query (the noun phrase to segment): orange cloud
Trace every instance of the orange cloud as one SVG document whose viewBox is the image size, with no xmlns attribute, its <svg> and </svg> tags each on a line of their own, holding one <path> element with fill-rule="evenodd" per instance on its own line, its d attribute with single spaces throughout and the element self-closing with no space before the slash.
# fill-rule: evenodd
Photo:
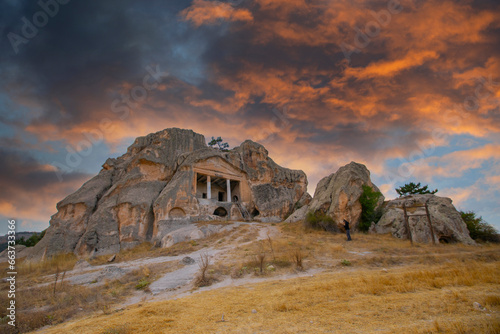
<svg viewBox="0 0 500 334">
<path fill-rule="evenodd" d="M 359 79 L 367 79 L 375 77 L 388 77 L 393 76 L 407 69 L 424 64 L 427 60 L 436 59 L 440 56 L 434 51 L 425 50 L 419 52 L 411 51 L 400 59 L 392 60 L 385 60 L 370 64 L 363 68 L 347 68 L 345 72 L 346 76 L 352 76 Z"/>
<path fill-rule="evenodd" d="M 223 2 L 202 0 L 194 0 L 192 6 L 179 13 L 185 20 L 193 22 L 195 26 L 200 26 L 206 24 L 214 24 L 218 22 L 218 20 L 235 21 L 252 21 L 253 19 L 251 12 L 245 9 L 234 8 L 231 4 Z"/>
<path fill-rule="evenodd" d="M 415 177 L 431 182 L 434 179 L 439 177 L 454 178 L 462 177 L 469 170 L 481 168 L 485 161 L 489 160 L 500 161 L 500 145 L 496 144 L 488 144 L 480 147 L 467 150 L 456 151 L 440 157 L 433 156 L 416 161 L 408 165 L 410 169 L 414 170 Z M 493 182 L 496 179 L 490 177 Z"/>
<path fill-rule="evenodd" d="M 404 11 L 391 15 L 389 24 L 380 28 L 380 33 L 370 39 L 370 43 L 353 55 L 352 68 L 343 58 L 340 46 L 343 42 L 352 44 L 358 28 L 363 30 L 367 23 L 376 21 L 373 13 L 387 8 L 387 1 L 349 0 L 331 1 L 281 0 L 259 0 L 243 2 L 239 8 L 225 2 L 196 0 L 178 15 L 198 27 L 217 24 L 219 20 L 239 23 L 237 31 L 227 31 L 228 49 L 217 58 L 211 58 L 205 79 L 218 94 L 178 81 L 171 85 L 164 85 L 142 107 L 142 111 L 132 114 L 125 122 L 113 118 L 113 129 L 104 132 L 104 140 L 113 147 L 127 139 L 174 126 L 189 128 L 206 135 L 220 135 L 235 145 L 248 138 L 264 142 L 276 161 L 290 167 L 304 169 L 312 180 L 335 171 L 336 167 L 354 160 L 367 164 L 374 173 L 384 174 L 384 160 L 404 155 L 420 141 L 432 141 L 432 130 L 438 128 L 451 135 L 469 134 L 475 137 L 487 137 L 500 132 L 500 124 L 485 115 L 499 106 L 500 86 L 492 86 L 490 96 L 481 100 L 477 111 L 463 116 L 459 107 L 468 96 L 474 93 L 473 78 L 493 76 L 493 81 L 499 82 L 500 58 L 488 49 L 496 39 L 488 32 L 500 27 L 500 12 L 496 10 L 475 8 L 471 1 L 427 1 L 401 2 Z M 88 118 L 78 124 L 61 127 L 49 124 L 31 125 L 25 129 L 44 141 L 63 138 L 74 146 L 85 138 L 82 133 L 98 129 L 102 116 L 110 113 L 108 105 L 90 112 Z M 429 158 L 419 172 L 422 177 L 457 175 L 450 167 L 466 156 Z M 484 162 L 480 157 L 460 166 L 466 170 Z M 285 121 L 279 119 L 271 110 L 288 108 Z M 316 139 L 315 134 L 338 133 L 329 140 Z M 179 100 L 172 101 L 169 90 L 176 90 Z M 252 114 L 252 106 L 269 111 Z M 124 91 L 131 90 L 132 84 L 123 82 Z M 239 45 L 231 50 L 231 37 Z M 447 145 L 444 139 L 433 144 Z M 485 146 L 483 154 L 492 151 Z M 341 141 L 345 133 L 349 140 Z"/>
</svg>

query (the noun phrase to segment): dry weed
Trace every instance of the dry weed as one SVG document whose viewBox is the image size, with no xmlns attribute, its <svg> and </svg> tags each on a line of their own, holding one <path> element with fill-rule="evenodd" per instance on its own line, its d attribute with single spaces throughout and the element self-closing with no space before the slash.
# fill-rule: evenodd
<svg viewBox="0 0 500 334">
<path fill-rule="evenodd" d="M 297 248 L 293 251 L 292 256 L 292 261 L 294 262 L 296 269 L 300 270 L 304 270 L 303 263 L 303 254 L 301 249 L 299 248 Z"/>
<path fill-rule="evenodd" d="M 200 255 L 200 260 L 199 264 L 200 270 L 194 282 L 194 286 L 197 287 L 202 287 L 211 285 L 216 279 L 213 277 L 208 275 L 207 272 L 210 265 L 210 258 L 208 254 L 204 253 Z"/>
</svg>

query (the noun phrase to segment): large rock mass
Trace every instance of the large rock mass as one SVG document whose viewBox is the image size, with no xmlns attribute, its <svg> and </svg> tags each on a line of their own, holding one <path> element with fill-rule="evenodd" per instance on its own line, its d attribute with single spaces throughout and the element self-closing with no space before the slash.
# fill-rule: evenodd
<svg viewBox="0 0 500 334">
<path fill-rule="evenodd" d="M 362 185 L 370 186 L 375 192 L 380 192 L 377 186 L 371 182 L 369 170 L 363 165 L 355 162 L 351 162 L 345 166 L 341 167 L 338 171 L 320 180 L 318 184 L 313 198 L 309 205 L 301 207 L 290 216 L 286 221 L 291 222 L 303 220 L 308 212 L 312 212 L 330 216 L 337 223 L 341 223 L 344 218 L 349 221 L 353 230 L 357 227 L 360 221 L 362 208 L 359 200 L 363 192 Z M 384 202 L 384 198 L 381 194 L 377 207 L 381 206 Z"/>
<path fill-rule="evenodd" d="M 459 242 L 472 245 L 476 243 L 470 237 L 467 227 L 462 219 L 460 214 L 453 205 L 451 199 L 430 194 L 424 194 L 422 195 L 412 195 L 392 200 L 384 204 L 383 215 L 377 224 L 372 224 L 370 231 L 377 233 L 391 233 L 393 236 L 404 239 L 408 239 L 411 234 L 412 241 L 425 243 L 440 242 Z M 407 206 L 408 223 L 410 231 L 409 232 L 405 222 L 403 205 Z M 429 225 L 425 204 L 428 208 L 431 224 Z M 434 241 L 432 236 L 434 233 Z"/>
<path fill-rule="evenodd" d="M 63 252 L 73 252 L 80 256 L 86 256 L 110 254 L 149 241 L 165 246 L 171 243 L 170 233 L 199 220 L 251 219 L 266 222 L 282 221 L 306 195 L 307 179 L 304 172 L 280 167 L 268 156 L 268 152 L 262 145 L 248 140 L 232 150 L 222 151 L 208 147 L 203 136 L 190 130 L 172 128 L 137 138 L 124 155 L 115 159 L 108 159 L 99 174 L 87 182 L 79 189 L 57 204 L 57 213 L 51 217 L 50 225 L 44 237 L 35 247 L 30 258 L 37 259 Z"/>
</svg>

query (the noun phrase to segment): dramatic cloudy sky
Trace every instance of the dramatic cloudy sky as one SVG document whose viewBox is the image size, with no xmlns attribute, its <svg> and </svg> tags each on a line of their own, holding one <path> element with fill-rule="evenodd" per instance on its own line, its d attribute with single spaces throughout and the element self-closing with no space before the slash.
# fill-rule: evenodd
<svg viewBox="0 0 500 334">
<path fill-rule="evenodd" d="M 494 0 L 403 0 L 399 3 L 391 0 L 232 0 L 121 1 L 45 0 L 47 15 L 37 1 L 7 0 L 0 3 L 0 233 L 5 233 L 8 218 L 18 219 L 18 230 L 41 230 L 47 227 L 56 203 L 74 191 L 99 170 L 106 158 L 123 154 L 134 138 L 169 127 L 190 128 L 206 137 L 221 136 L 233 147 L 250 138 L 265 145 L 274 161 L 289 168 L 305 170 L 309 178 L 309 192 L 313 194 L 318 180 L 353 160 L 367 165 L 386 198 L 396 198 L 395 187 L 415 180 L 439 189 L 438 195 L 451 197 L 458 209 L 473 210 L 500 229 L 500 4 Z"/>
</svg>

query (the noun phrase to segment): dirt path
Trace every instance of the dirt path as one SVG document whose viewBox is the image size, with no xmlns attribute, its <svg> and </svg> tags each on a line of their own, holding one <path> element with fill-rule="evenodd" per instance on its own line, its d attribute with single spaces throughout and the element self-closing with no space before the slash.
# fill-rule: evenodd
<svg viewBox="0 0 500 334">
<path fill-rule="evenodd" d="M 174 257 L 164 257 L 162 261 L 180 261 L 186 257 L 193 259 L 194 263 L 185 266 L 177 270 L 165 274 L 154 282 L 149 286 L 150 294 L 139 291 L 135 292 L 128 300 L 119 307 L 123 307 L 146 301 L 157 301 L 180 297 L 189 293 L 192 289 L 191 283 L 195 278 L 200 268 L 200 264 L 201 256 L 206 254 L 212 263 L 216 262 L 221 256 L 239 246 L 243 246 L 252 242 L 267 239 L 268 235 L 278 235 L 280 232 L 275 226 L 263 226 L 258 223 L 238 223 L 238 226 L 245 225 L 250 227 L 250 231 L 257 228 L 258 234 L 257 240 L 241 243 L 242 236 L 238 238 L 233 242 L 219 249 L 207 248 L 190 253 Z M 232 279 L 227 279 L 214 285 L 198 290 L 201 291 L 210 290 L 235 284 Z M 244 281 L 238 284 L 246 284 Z"/>
<path fill-rule="evenodd" d="M 122 304 L 116 307 L 120 308 L 150 300 L 165 300 L 188 294 L 192 289 L 192 283 L 200 269 L 200 260 L 202 255 L 208 255 L 211 263 L 215 263 L 222 257 L 236 248 L 256 241 L 268 239 L 268 235 L 272 237 L 279 235 L 280 231 L 275 226 L 244 222 L 236 222 L 226 227 L 231 233 L 227 239 L 236 234 L 241 226 L 249 226 L 249 233 L 256 233 L 258 238 L 244 242 L 245 233 L 222 247 L 207 247 L 193 252 L 175 256 L 163 256 L 139 259 L 114 263 L 76 268 L 65 273 L 65 281 L 74 285 L 88 285 L 97 286 L 120 277 L 132 271 L 145 267 L 168 263 L 176 264 L 182 262 L 182 266 L 178 269 L 164 274 L 149 285 L 149 292 L 136 291 Z M 255 279 L 241 279 L 236 282 L 230 278 L 198 291 L 205 291 L 231 285 L 238 285 L 250 283 Z M 50 275 L 45 277 L 47 281 L 36 286 L 37 287 L 53 284 L 56 275 Z M 182 260 L 186 257 L 190 258 L 192 263 L 183 263 Z"/>
</svg>

